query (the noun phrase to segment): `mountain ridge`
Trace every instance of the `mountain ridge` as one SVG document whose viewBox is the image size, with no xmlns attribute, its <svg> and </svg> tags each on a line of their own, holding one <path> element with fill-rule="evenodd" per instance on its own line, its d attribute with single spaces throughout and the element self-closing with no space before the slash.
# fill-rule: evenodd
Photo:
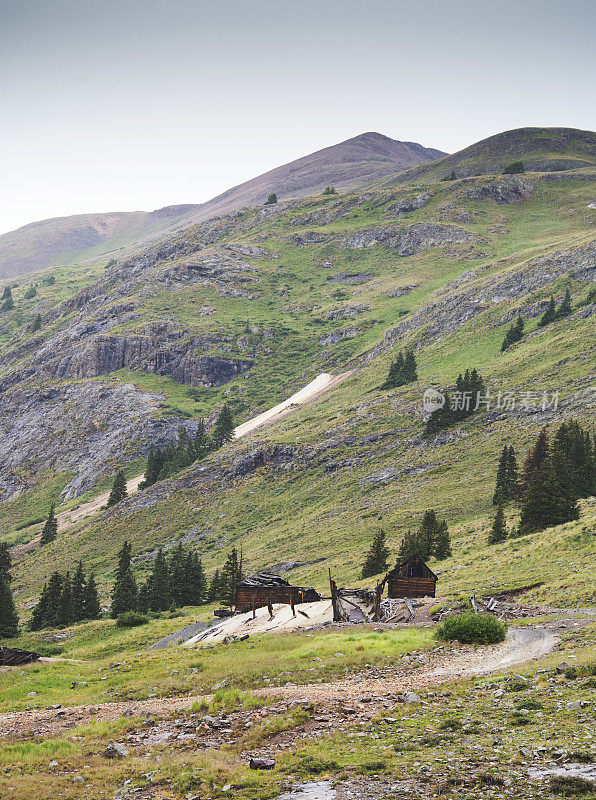
<svg viewBox="0 0 596 800">
<path fill-rule="evenodd" d="M 202 204 L 169 205 L 152 211 L 110 212 L 56 217 L 30 223 L 0 236 L 0 277 L 11 277 L 44 268 L 105 255 L 163 233 L 169 228 L 191 224 L 237 210 L 243 206 L 263 203 L 272 191 L 284 197 L 299 197 L 322 190 L 327 184 L 345 188 L 366 180 L 374 180 L 403 169 L 445 155 L 442 151 L 409 142 L 401 142 L 374 132 L 368 132 L 301 157 L 233 187 Z"/>
</svg>

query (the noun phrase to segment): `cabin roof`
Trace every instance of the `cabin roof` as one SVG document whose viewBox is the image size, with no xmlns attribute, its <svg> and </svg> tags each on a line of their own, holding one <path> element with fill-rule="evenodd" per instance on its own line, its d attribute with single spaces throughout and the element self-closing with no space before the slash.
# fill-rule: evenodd
<svg viewBox="0 0 596 800">
<path fill-rule="evenodd" d="M 411 558 L 398 562 L 392 570 L 387 574 L 390 576 L 398 572 L 405 566 L 412 563 L 415 563 L 423 566 L 425 572 L 426 572 L 436 580 L 438 580 L 438 577 L 419 556 L 412 556 Z"/>
</svg>

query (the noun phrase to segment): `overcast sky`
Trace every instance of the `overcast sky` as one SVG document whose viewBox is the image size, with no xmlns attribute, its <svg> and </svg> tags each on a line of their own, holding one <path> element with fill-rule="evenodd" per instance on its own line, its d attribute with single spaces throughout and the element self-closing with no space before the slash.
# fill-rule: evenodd
<svg viewBox="0 0 596 800">
<path fill-rule="evenodd" d="M 452 152 L 496 132 L 526 125 L 596 128 L 594 41 L 596 5 L 592 0 L 209 0 L 0 0 L 0 233 L 42 218 L 94 211 L 152 209 L 171 204 L 201 202 L 253 176 L 312 151 L 369 130 Z"/>
</svg>

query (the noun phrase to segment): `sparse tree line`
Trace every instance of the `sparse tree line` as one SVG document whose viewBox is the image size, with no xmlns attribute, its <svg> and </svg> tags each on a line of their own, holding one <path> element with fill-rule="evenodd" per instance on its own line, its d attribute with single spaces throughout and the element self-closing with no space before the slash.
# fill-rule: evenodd
<svg viewBox="0 0 596 800">
<path fill-rule="evenodd" d="M 488 538 L 490 545 L 503 541 L 510 535 L 523 535 L 575 520 L 579 518 L 578 500 L 596 494 L 596 441 L 592 432 L 584 429 L 575 419 L 561 423 L 551 441 L 545 426 L 540 432 L 533 446 L 529 449 L 520 474 L 513 446 L 504 447 L 498 463 L 493 503 L 498 507 Z M 511 502 L 520 504 L 520 519 L 518 527 L 508 534 L 504 507 Z"/>
<path fill-rule="evenodd" d="M 395 361 L 392 362 L 385 382 L 380 388 L 387 389 L 397 388 L 408 383 L 418 380 L 417 369 L 417 364 L 413 350 L 408 350 L 404 353 L 400 351 Z"/>
<path fill-rule="evenodd" d="M 442 560 L 452 555 L 450 536 L 446 520 L 439 520 L 434 510 L 427 510 L 424 514 L 419 528 L 415 531 L 407 531 L 402 540 L 398 554 L 397 562 L 400 563 L 416 556 L 427 562 L 433 556 L 438 560 Z M 365 558 L 361 573 L 362 578 L 372 577 L 387 571 L 389 567 L 389 558 L 390 552 L 386 544 L 386 533 L 382 530 L 375 534 L 370 548 Z"/>
<path fill-rule="evenodd" d="M 444 405 L 432 412 L 426 422 L 424 436 L 431 436 L 444 429 L 460 423 L 468 417 L 472 415 L 482 407 L 482 400 L 486 393 L 485 385 L 482 378 L 476 369 L 466 370 L 465 375 L 459 374 L 453 392 L 444 392 Z"/>
<path fill-rule="evenodd" d="M 12 292 L 14 286 L 6 285 L 4 288 L 3 293 L 0 299 L 0 313 L 8 312 L 15 309 L 15 304 Z M 36 298 L 39 284 L 34 283 L 27 288 L 23 296 L 24 301 Z M 41 314 L 37 314 L 33 319 L 30 330 L 34 333 L 42 328 L 42 319 Z M 40 282 L 41 286 L 49 286 L 54 285 L 56 281 L 55 276 L 50 275 L 43 278 Z"/>
<path fill-rule="evenodd" d="M 97 619 L 102 614 L 95 579 L 93 571 L 86 577 L 83 566 L 80 560 L 72 579 L 68 571 L 63 575 L 57 571 L 52 574 L 43 588 L 41 596 L 33 610 L 29 628 L 34 631 L 49 627 L 65 627 L 78 621 Z"/>
<path fill-rule="evenodd" d="M 230 606 L 234 604 L 241 571 L 237 550 L 233 548 L 221 570 L 216 569 L 211 580 L 207 580 L 201 560 L 193 549 L 184 547 L 181 543 L 167 557 L 162 548 L 157 551 L 149 576 L 139 588 L 132 569 L 132 550 L 129 543 L 125 542 L 119 553 L 114 585 L 112 591 L 111 616 L 115 619 L 128 612 L 162 612 L 185 606 L 194 606 L 209 602 L 219 601 Z"/>
</svg>

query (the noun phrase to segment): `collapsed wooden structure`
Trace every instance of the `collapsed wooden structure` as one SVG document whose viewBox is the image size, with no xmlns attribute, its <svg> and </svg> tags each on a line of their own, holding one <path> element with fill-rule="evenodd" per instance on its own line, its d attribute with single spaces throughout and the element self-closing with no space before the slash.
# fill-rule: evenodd
<svg viewBox="0 0 596 800">
<path fill-rule="evenodd" d="M 262 572 L 242 580 L 238 586 L 236 596 L 236 611 L 242 613 L 278 603 L 288 604 L 292 606 L 304 603 L 321 601 L 321 596 L 314 588 L 294 586 L 279 576 L 271 573 Z"/>
<path fill-rule="evenodd" d="M 398 564 L 387 574 L 383 583 L 387 582 L 389 598 L 435 597 L 438 576 L 429 568 L 421 558 L 415 556 Z"/>
<path fill-rule="evenodd" d="M 0 650 L 0 666 L 19 666 L 39 660 L 40 656 L 39 654 L 33 651 L 28 651 L 16 648 L 1 647 Z"/>
</svg>

